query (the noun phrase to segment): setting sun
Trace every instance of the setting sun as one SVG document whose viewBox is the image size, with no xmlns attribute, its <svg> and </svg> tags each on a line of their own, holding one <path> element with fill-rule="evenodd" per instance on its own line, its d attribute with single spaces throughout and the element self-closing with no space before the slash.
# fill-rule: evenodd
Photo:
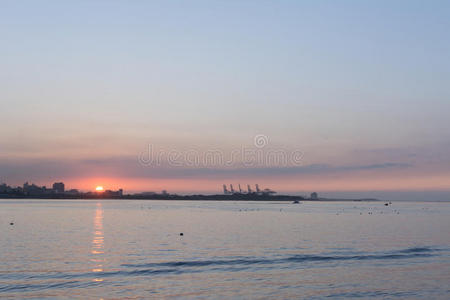
<svg viewBox="0 0 450 300">
<path fill-rule="evenodd" d="M 104 190 L 103 186 L 97 186 L 95 190 L 98 192 L 103 192 Z"/>
</svg>

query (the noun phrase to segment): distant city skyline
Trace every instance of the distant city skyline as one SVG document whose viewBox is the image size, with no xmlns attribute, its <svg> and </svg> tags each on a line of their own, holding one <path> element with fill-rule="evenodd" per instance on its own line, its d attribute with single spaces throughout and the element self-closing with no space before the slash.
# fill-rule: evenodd
<svg viewBox="0 0 450 300">
<path fill-rule="evenodd" d="M 450 199 L 450 71 L 450 39 L 446 38 L 450 27 L 450 3 L 443 1 L 365 1 L 200 1 L 178 2 L 156 1 L 147 2 L 75 1 L 1 1 L 0 6 L 0 35 L 3 42 L 0 51 L 0 101 L 4 126 L 0 127 L 0 182 L 19 185 L 26 181 L 48 186 L 58 181 L 82 190 L 93 190 L 98 184 L 112 190 L 123 189 L 130 192 L 167 190 L 175 193 L 220 192 L 222 184 L 258 184 L 291 194 L 318 192 L 327 195 L 353 195 L 357 197 Z M 234 159 L 232 164 L 194 164 L 190 159 L 204 160 L 207 152 L 218 151 L 227 159 L 241 149 L 286 151 L 289 155 L 300 154 L 298 161 L 246 164 L 242 156 Z M 175 153 L 183 157 L 182 164 L 147 165 L 141 158 L 150 145 L 169 156 Z M 260 149 L 254 140 L 258 136 L 267 137 L 267 145 Z"/>
</svg>

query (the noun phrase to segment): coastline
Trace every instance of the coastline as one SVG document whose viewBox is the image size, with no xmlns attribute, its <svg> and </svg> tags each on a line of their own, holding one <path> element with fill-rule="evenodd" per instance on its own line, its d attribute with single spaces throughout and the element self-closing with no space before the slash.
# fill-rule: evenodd
<svg viewBox="0 0 450 300">
<path fill-rule="evenodd" d="M 219 194 L 209 195 L 171 195 L 173 194 L 166 195 L 158 194 L 145 196 L 143 195 L 130 195 L 116 196 L 116 197 L 108 195 L 95 195 L 91 194 L 87 195 L 66 195 L 62 194 L 46 195 L 17 195 L 6 194 L 0 195 L 0 199 L 37 199 L 35 200 L 43 199 L 66 200 L 95 200 L 99 199 L 112 200 L 163 200 L 186 201 L 265 201 L 263 202 L 272 201 L 296 201 L 319 202 L 377 202 L 383 200 L 371 198 L 350 199 L 330 198 L 321 198 L 313 199 L 300 196 L 284 195 L 279 195 L 273 196 L 240 194 L 232 195 L 223 195 Z"/>
</svg>

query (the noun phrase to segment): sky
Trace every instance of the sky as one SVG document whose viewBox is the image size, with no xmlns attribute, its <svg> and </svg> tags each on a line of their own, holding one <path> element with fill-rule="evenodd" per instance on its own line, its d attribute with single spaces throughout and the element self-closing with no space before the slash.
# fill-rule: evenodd
<svg viewBox="0 0 450 300">
<path fill-rule="evenodd" d="M 445 1 L 9 1 L 0 1 L 0 101 L 2 125 L 0 129 L 0 181 L 19 186 L 26 181 L 49 186 L 55 181 L 64 181 L 68 187 L 91 190 L 99 184 L 111 189 L 123 188 L 126 192 L 167 190 L 180 193 L 221 192 L 223 183 L 246 186 L 257 183 L 284 193 L 299 194 L 316 191 L 329 196 L 349 195 L 362 197 L 450 199 L 450 38 L 450 3 Z"/>
</svg>

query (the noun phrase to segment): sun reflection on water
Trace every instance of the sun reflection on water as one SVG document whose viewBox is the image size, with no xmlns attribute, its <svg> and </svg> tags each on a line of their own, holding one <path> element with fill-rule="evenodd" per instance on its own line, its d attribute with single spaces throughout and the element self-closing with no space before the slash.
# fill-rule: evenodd
<svg viewBox="0 0 450 300">
<path fill-rule="evenodd" d="M 104 245 L 103 222 L 103 210 L 101 202 L 97 203 L 96 212 L 94 218 L 94 225 L 92 245 L 91 250 L 91 254 L 95 256 L 90 260 L 96 264 L 92 269 L 92 272 L 95 273 L 103 272 L 103 268 L 104 256 L 103 258 L 104 250 Z M 92 280 L 97 282 L 101 282 L 104 280 L 101 278 L 96 278 Z"/>
</svg>

